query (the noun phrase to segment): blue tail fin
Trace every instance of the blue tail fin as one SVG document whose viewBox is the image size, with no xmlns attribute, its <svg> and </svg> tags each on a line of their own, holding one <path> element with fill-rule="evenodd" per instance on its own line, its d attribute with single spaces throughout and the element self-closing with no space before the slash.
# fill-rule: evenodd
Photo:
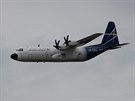
<svg viewBox="0 0 135 101">
<path fill-rule="evenodd" d="M 107 46 L 105 47 L 111 48 L 119 45 L 119 42 L 116 29 L 114 22 L 109 22 L 106 29 L 102 42 L 101 41 L 102 46 Z"/>
</svg>

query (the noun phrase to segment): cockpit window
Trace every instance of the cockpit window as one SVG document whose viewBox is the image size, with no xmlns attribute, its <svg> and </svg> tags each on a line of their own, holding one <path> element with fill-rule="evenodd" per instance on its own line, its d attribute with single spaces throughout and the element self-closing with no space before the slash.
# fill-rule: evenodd
<svg viewBox="0 0 135 101">
<path fill-rule="evenodd" d="M 23 48 L 19 48 L 21 49 L 17 49 L 16 51 L 23 51 Z"/>
</svg>

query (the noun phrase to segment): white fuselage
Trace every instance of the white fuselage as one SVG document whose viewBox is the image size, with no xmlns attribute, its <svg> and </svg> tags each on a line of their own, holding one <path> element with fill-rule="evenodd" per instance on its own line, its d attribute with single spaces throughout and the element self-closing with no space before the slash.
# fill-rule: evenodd
<svg viewBox="0 0 135 101">
<path fill-rule="evenodd" d="M 87 54 L 85 48 L 77 48 L 65 51 L 61 51 L 53 48 L 43 48 L 37 47 L 39 48 L 35 48 L 23 49 L 23 51 L 18 51 L 16 52 L 17 56 L 17 60 L 19 61 L 26 62 L 70 62 L 81 61 L 85 61 L 86 59 Z"/>
</svg>

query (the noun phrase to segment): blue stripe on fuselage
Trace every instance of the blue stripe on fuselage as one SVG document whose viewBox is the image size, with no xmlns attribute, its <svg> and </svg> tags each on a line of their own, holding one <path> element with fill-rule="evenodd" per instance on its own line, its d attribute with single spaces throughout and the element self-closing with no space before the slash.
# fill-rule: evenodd
<svg viewBox="0 0 135 101">
<path fill-rule="evenodd" d="M 97 45 L 94 45 L 85 47 L 87 55 L 86 60 L 88 60 L 95 57 L 96 56 L 102 53 L 108 49 L 106 47 L 102 47 L 102 45 L 100 44 Z"/>
</svg>

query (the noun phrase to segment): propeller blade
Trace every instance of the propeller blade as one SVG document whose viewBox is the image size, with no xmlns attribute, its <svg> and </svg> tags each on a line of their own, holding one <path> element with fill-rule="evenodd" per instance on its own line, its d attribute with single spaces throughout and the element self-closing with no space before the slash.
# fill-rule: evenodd
<svg viewBox="0 0 135 101">
<path fill-rule="evenodd" d="M 67 40 L 68 42 L 69 35 L 67 35 Z"/>
<path fill-rule="evenodd" d="M 59 39 L 57 44 L 59 45 L 60 41 Z"/>
<path fill-rule="evenodd" d="M 55 40 L 55 45 L 52 46 L 55 47 L 57 49 L 59 49 L 61 47 L 59 46 L 60 40 L 56 41 L 58 40 Z"/>
<path fill-rule="evenodd" d="M 57 44 L 57 40 L 55 40 L 55 44 Z"/>
</svg>

